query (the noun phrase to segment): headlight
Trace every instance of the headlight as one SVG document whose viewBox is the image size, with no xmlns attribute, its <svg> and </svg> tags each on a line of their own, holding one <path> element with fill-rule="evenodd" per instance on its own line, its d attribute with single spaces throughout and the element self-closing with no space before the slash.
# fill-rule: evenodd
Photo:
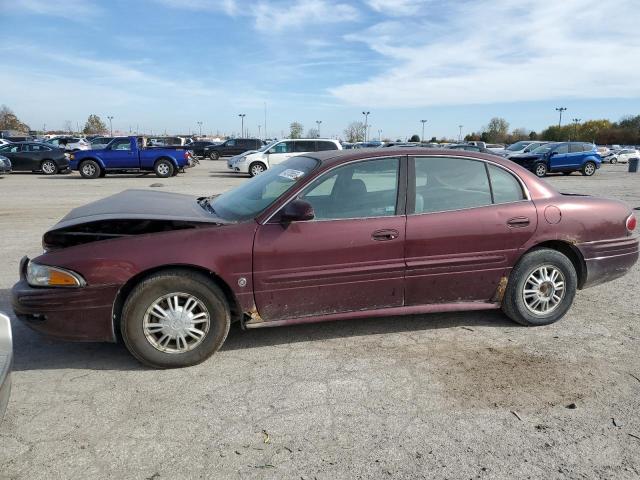
<svg viewBox="0 0 640 480">
<path fill-rule="evenodd" d="M 42 265 L 29 261 L 27 268 L 27 281 L 31 286 L 42 287 L 81 287 L 86 285 L 85 281 L 79 274 L 57 267 Z"/>
</svg>

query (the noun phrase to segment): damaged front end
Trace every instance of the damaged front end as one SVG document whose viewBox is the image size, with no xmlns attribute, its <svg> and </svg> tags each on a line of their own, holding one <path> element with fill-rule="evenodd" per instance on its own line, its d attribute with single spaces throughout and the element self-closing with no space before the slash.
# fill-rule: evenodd
<svg viewBox="0 0 640 480">
<path fill-rule="evenodd" d="M 203 225 L 196 222 L 190 221 L 159 219 L 144 220 L 140 219 L 110 219 L 78 224 L 46 232 L 43 237 L 43 248 L 47 251 L 100 241 L 129 236 L 142 235 L 196 228 Z M 212 224 L 203 224 L 209 226 Z"/>
</svg>

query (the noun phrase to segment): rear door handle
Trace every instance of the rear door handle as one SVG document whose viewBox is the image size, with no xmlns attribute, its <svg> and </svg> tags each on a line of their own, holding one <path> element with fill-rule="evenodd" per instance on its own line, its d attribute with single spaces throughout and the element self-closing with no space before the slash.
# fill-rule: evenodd
<svg viewBox="0 0 640 480">
<path fill-rule="evenodd" d="M 372 239 L 378 241 L 386 241 L 395 239 L 399 237 L 399 231 L 392 229 L 381 229 L 383 230 L 378 230 L 372 233 Z"/>
<path fill-rule="evenodd" d="M 525 227 L 529 225 L 530 223 L 530 219 L 526 217 L 514 217 L 516 218 L 512 218 L 507 221 L 507 225 L 510 227 L 517 228 Z"/>
</svg>

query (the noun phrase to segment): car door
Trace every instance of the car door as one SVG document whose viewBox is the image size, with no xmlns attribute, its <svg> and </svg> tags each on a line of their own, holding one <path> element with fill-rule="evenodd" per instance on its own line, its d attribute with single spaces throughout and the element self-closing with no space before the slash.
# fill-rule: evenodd
<svg viewBox="0 0 640 480">
<path fill-rule="evenodd" d="M 293 156 L 294 144 L 294 140 L 290 140 L 286 141 L 282 141 L 278 143 L 272 147 L 267 151 L 269 166 L 276 165 L 283 162 L 287 159 Z"/>
<path fill-rule="evenodd" d="M 113 140 L 106 149 L 102 150 L 97 153 L 104 162 L 107 169 L 132 169 L 139 168 L 139 160 L 137 152 L 133 148 L 131 139 L 127 137 L 120 137 Z"/>
<path fill-rule="evenodd" d="M 25 155 L 23 151 L 24 145 L 15 143 L 16 144 L 10 144 L 5 146 L 0 149 L 0 153 L 10 159 L 12 163 L 12 169 L 15 171 L 29 171 L 33 170 L 28 159 Z"/>
<path fill-rule="evenodd" d="M 570 142 L 569 145 L 569 151 L 566 157 L 567 159 L 566 166 L 575 169 L 580 169 L 585 158 L 587 154 L 585 153 L 584 144 L 576 142 Z M 593 148 L 589 148 L 589 153 Z"/>
<path fill-rule="evenodd" d="M 570 161 L 568 158 L 569 150 L 569 144 L 567 143 L 557 144 L 550 153 L 549 164 L 549 171 L 559 171 L 571 168 Z"/>
<path fill-rule="evenodd" d="M 456 157 L 416 156 L 409 159 L 409 187 L 407 201 L 406 259 L 407 269 L 405 289 L 406 305 L 489 301 L 494 295 L 502 278 L 507 274 L 519 256 L 522 247 L 535 231 L 537 223 L 536 207 L 527 198 L 527 194 L 522 184 L 512 173 L 500 166 L 479 160 Z"/>
<path fill-rule="evenodd" d="M 406 160 L 396 157 L 391 157 L 354 162 L 327 171 L 297 196 L 310 203 L 316 212 L 314 220 L 280 224 L 277 214 L 268 222 L 258 228 L 254 242 L 254 293 L 257 310 L 264 321 L 402 306 L 404 299 L 404 242 L 406 218 L 404 211 Z"/>
</svg>

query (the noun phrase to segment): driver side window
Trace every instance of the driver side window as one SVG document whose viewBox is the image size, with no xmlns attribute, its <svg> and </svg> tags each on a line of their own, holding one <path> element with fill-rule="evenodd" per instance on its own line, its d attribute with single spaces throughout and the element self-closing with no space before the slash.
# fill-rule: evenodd
<svg viewBox="0 0 640 480">
<path fill-rule="evenodd" d="M 320 220 L 350 219 L 389 216 L 396 215 L 398 191 L 399 158 L 385 158 L 354 163 L 340 167 L 322 176 L 310 185 L 300 197 L 312 205 L 315 213 L 315 219 Z"/>
<path fill-rule="evenodd" d="M 128 138 L 126 139 L 118 140 L 113 143 L 111 147 L 111 150 L 123 151 L 126 150 L 131 150 L 130 140 Z"/>
</svg>

